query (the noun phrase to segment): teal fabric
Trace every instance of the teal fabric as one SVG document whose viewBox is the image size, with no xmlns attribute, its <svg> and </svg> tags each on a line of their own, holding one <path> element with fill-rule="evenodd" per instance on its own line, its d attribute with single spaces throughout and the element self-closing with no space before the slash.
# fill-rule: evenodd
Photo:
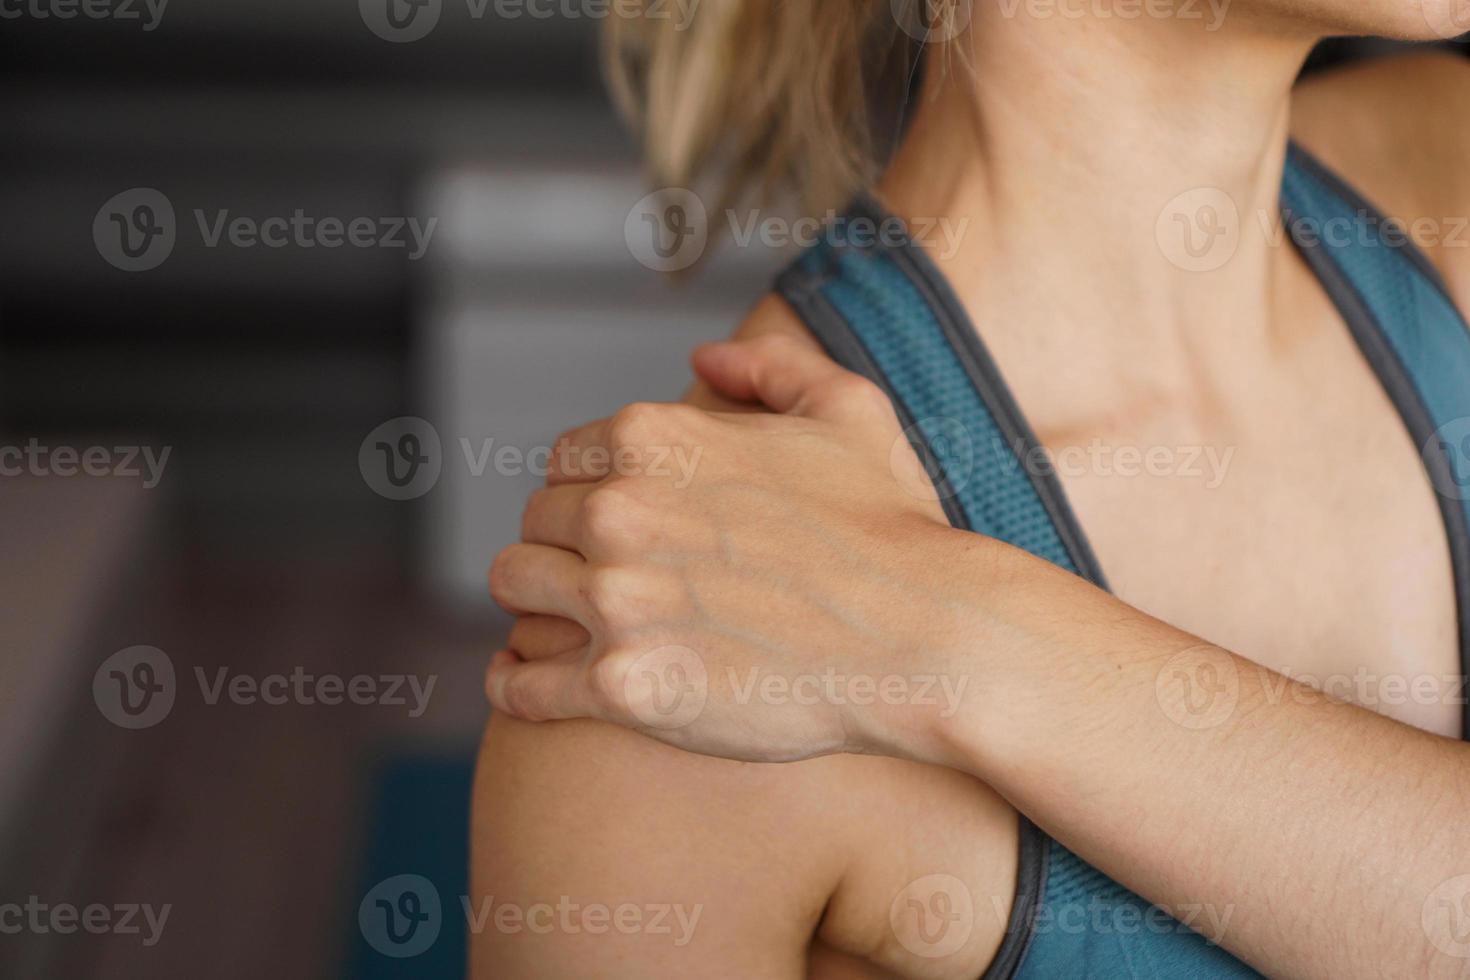
<svg viewBox="0 0 1470 980">
<path fill-rule="evenodd" d="M 885 385 L 920 448 L 934 461 L 936 484 L 952 494 L 951 521 L 1025 549 L 1075 573 L 1093 564 L 1056 521 L 1060 492 L 1021 465 L 1020 455 L 1034 440 L 1022 421 L 1019 447 L 1014 423 L 997 419 L 997 406 L 1009 406 L 1009 393 L 979 390 L 934 299 L 937 273 L 913 245 L 845 244 L 840 221 L 836 232 L 805 254 L 783 278 L 781 289 L 836 358 Z M 1332 236 L 1317 257 L 1328 261 L 1355 292 L 1397 360 L 1434 427 L 1439 429 L 1451 479 L 1440 491 L 1470 519 L 1470 331 L 1430 272 L 1414 262 L 1408 249 L 1389 247 L 1378 228 L 1362 219 L 1360 205 L 1293 146 L 1282 188 L 1282 211 L 1297 222 L 1321 227 L 1331 218 L 1353 222 L 1351 234 Z M 1029 913 L 1022 907 L 1012 924 L 1012 935 L 988 977 L 1045 980 L 1058 977 L 1143 980 L 1256 977 L 1260 974 L 1205 938 L 1228 926 L 1228 909 L 1173 909 L 1177 919 L 1145 901 L 1042 834 L 1038 898 Z M 871 214 L 871 207 L 861 204 L 854 212 Z"/>
</svg>

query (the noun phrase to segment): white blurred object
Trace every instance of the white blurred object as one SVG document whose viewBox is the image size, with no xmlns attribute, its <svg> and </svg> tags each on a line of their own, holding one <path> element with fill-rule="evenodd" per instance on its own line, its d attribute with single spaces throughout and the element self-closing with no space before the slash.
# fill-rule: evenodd
<svg viewBox="0 0 1470 980">
<path fill-rule="evenodd" d="M 750 305 L 767 290 L 783 256 L 762 246 L 737 247 L 728 240 L 713 245 L 702 266 L 683 283 L 649 270 L 635 260 L 624 233 L 646 192 L 629 166 L 595 171 L 567 168 L 500 173 L 480 168 L 451 169 L 430 180 L 419 213 L 442 216 L 433 255 L 437 264 L 423 322 L 425 414 L 438 429 L 444 464 L 437 486 L 425 496 L 427 577 L 438 594 L 455 603 L 490 610 L 484 575 L 496 551 L 518 539 L 521 507 L 541 478 L 532 468 L 559 432 L 637 400 L 676 400 L 691 380 L 687 355 L 698 343 L 727 336 Z"/>
</svg>

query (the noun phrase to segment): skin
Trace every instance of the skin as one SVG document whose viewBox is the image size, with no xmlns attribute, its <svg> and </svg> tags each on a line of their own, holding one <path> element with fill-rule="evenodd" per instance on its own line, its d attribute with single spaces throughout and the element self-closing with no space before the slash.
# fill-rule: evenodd
<svg viewBox="0 0 1470 980">
<path fill-rule="evenodd" d="M 528 506 L 523 543 L 496 557 L 491 593 L 521 620 L 486 678 L 495 712 L 483 748 L 475 811 L 473 892 L 520 905 L 552 899 L 703 907 L 689 943 L 654 934 L 478 931 L 471 966 L 479 976 L 980 976 L 998 948 L 1015 885 L 1016 809 L 1151 902 L 1230 909 L 1222 944 L 1271 976 L 1462 976 L 1465 961 L 1440 953 L 1420 921 L 1442 882 L 1470 871 L 1470 767 L 1455 704 L 1337 704 L 1285 676 L 1371 673 L 1436 677 L 1457 672 L 1453 595 L 1443 528 L 1414 446 L 1326 297 L 1294 252 L 1245 229 L 1233 260 L 1210 274 L 1187 274 L 1165 260 L 1152 236 L 1163 203 L 1191 187 L 1220 187 L 1251 217 L 1274 201 L 1287 129 L 1392 215 L 1450 217 L 1470 213 L 1467 70 L 1433 55 L 1363 66 L 1290 90 L 1298 64 L 1320 32 L 1427 34 L 1413 4 L 1237 4 L 1217 35 L 1174 21 L 1003 19 L 977 4 L 971 74 L 930 72 L 932 88 L 878 193 L 899 215 L 969 217 L 971 230 L 942 265 L 1044 444 L 1237 447 L 1227 480 L 1207 492 L 1190 479 L 1063 475 L 1063 486 L 1100 557 L 1116 599 L 1002 544 L 947 528 L 935 501 L 922 499 L 882 396 L 826 363 L 779 300 L 764 300 L 729 345 L 699 351 L 691 406 L 642 406 L 569 434 L 576 445 L 703 447 L 695 481 L 677 491 L 662 477 L 557 473 Z M 795 677 L 831 666 L 850 676 L 933 675 L 969 682 L 957 712 L 919 705 L 741 703 L 735 683 L 753 668 Z M 917 955 L 890 924 L 889 911 L 909 883 L 936 872 L 954 876 L 975 900 L 969 941 L 943 957 Z M 638 658 L 673 644 L 695 652 L 708 677 L 704 710 L 678 728 L 651 727 Z M 1211 727 L 1189 728 L 1165 678 L 1205 665 L 1236 679 L 1233 709 Z M 1463 309 L 1470 294 L 1470 248 L 1429 247 Z"/>
</svg>

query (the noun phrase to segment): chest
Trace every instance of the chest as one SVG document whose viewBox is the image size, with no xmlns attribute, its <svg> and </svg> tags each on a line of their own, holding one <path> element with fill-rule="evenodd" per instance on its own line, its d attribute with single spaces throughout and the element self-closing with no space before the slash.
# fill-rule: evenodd
<svg viewBox="0 0 1470 980">
<path fill-rule="evenodd" d="M 1060 439 L 1039 429 L 1060 481 L 1116 595 L 1140 609 L 1335 697 L 1350 700 L 1419 727 L 1452 736 L 1460 735 L 1463 698 L 1454 582 L 1445 525 L 1418 451 L 1380 383 L 1350 343 L 1324 343 L 1305 358 L 1302 377 L 1289 369 L 1252 379 L 1251 397 L 1183 425 L 1166 413 L 1140 423 L 1100 427 L 1084 436 L 1073 430 Z M 1269 689 L 1291 696 L 1279 683 Z"/>
</svg>

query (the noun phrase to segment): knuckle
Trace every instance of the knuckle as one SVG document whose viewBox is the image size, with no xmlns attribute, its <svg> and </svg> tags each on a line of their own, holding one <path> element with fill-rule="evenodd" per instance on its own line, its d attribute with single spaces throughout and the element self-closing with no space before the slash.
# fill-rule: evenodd
<svg viewBox="0 0 1470 980">
<path fill-rule="evenodd" d="M 646 402 L 638 402 L 625 406 L 612 416 L 608 430 L 609 442 L 615 445 L 635 445 L 647 440 L 657 428 L 664 406 Z"/>
<path fill-rule="evenodd" d="M 630 600 L 633 593 L 632 573 L 625 569 L 611 566 L 600 566 L 590 571 L 586 585 L 586 599 L 589 609 L 607 631 L 614 632 L 631 625 L 636 605 Z"/>
<path fill-rule="evenodd" d="M 615 544 L 623 541 L 630 529 L 631 519 L 634 506 L 629 493 L 616 484 L 606 483 L 589 492 L 583 501 L 581 517 L 581 529 L 584 537 L 589 543 L 603 545 Z"/>
<path fill-rule="evenodd" d="M 616 711 L 624 707 L 626 703 L 625 682 L 632 665 L 630 660 L 625 654 L 613 652 L 608 654 L 597 660 L 589 670 L 587 679 L 590 693 L 595 704 L 605 711 Z"/>
</svg>

